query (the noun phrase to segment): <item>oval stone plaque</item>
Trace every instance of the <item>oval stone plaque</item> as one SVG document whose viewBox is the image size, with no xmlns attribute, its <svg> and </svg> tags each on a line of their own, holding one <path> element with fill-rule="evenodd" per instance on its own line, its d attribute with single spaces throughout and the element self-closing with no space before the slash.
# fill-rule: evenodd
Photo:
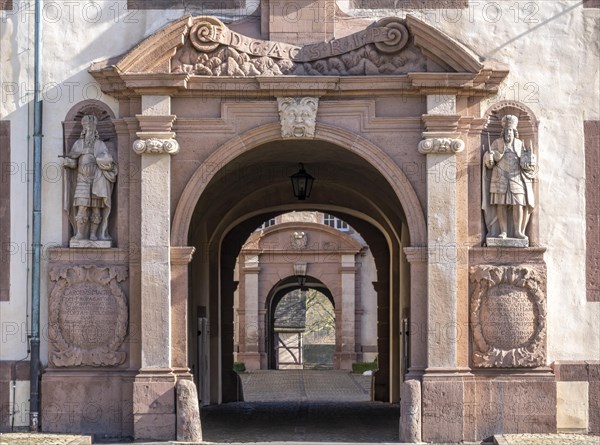
<svg viewBox="0 0 600 445">
<path fill-rule="evenodd" d="M 85 282 L 76 284 L 66 289 L 62 298 L 59 319 L 61 330 L 65 339 L 69 344 L 85 349 L 92 349 L 109 344 L 114 337 L 117 330 L 118 306 L 108 287 L 95 283 Z"/>
<path fill-rule="evenodd" d="M 525 289 L 510 285 L 502 284 L 491 288 L 483 299 L 481 306 L 480 319 L 483 336 L 488 344 L 498 349 L 509 350 L 521 347 L 531 341 L 535 333 L 535 317 L 534 306 Z"/>
</svg>

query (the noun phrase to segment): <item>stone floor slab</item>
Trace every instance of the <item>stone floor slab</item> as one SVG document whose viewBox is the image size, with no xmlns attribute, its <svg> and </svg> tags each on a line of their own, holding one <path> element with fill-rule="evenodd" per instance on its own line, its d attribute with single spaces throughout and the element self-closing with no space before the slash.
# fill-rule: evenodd
<svg viewBox="0 0 600 445">
<path fill-rule="evenodd" d="M 494 436 L 494 443 L 497 445 L 600 445 L 600 436 L 596 436 L 580 434 L 502 434 Z"/>
<path fill-rule="evenodd" d="M 240 374 L 242 382 L 245 401 L 249 402 L 304 401 L 367 402 L 371 400 L 371 376 L 356 375 L 346 371 L 290 370 L 264 370 L 247 372 Z"/>
</svg>

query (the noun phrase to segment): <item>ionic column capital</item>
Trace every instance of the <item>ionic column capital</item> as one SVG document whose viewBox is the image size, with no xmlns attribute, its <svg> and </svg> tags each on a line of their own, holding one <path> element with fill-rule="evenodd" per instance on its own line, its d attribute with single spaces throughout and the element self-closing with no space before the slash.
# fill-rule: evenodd
<svg viewBox="0 0 600 445">
<path fill-rule="evenodd" d="M 164 133 L 160 134 L 156 133 L 150 133 L 138 132 L 137 135 L 140 139 L 136 140 L 133 144 L 133 148 L 134 152 L 140 155 L 145 154 L 167 154 L 174 155 L 178 153 L 180 148 L 178 143 L 174 138 L 176 133 Z"/>
<path fill-rule="evenodd" d="M 464 150 L 466 144 L 461 139 L 441 138 L 427 138 L 418 143 L 418 151 L 422 154 L 455 154 Z"/>
</svg>

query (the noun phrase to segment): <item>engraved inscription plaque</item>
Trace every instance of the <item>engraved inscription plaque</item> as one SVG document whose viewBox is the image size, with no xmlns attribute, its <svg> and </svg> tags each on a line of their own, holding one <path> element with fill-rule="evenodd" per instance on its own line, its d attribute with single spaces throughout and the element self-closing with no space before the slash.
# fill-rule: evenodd
<svg viewBox="0 0 600 445">
<path fill-rule="evenodd" d="M 65 339 L 68 343 L 84 349 L 92 349 L 109 343 L 117 329 L 118 307 L 109 289 L 95 283 L 80 283 L 65 290 L 60 307 L 59 325 L 67 328 L 64 332 Z"/>
<path fill-rule="evenodd" d="M 508 350 L 523 346 L 530 341 L 535 331 L 535 321 L 533 304 L 529 299 L 526 291 L 517 289 L 508 285 L 500 285 L 490 288 L 481 305 L 480 319 L 485 321 L 482 325 L 482 333 L 488 344 L 499 349 Z"/>
<path fill-rule="evenodd" d="M 127 278 L 126 268 L 117 266 L 103 267 L 90 265 L 55 268 L 50 271 L 50 278 L 55 284 L 49 298 L 50 337 L 52 348 L 50 352 L 50 360 L 53 365 L 59 367 L 92 366 L 117 366 L 125 361 L 126 353 L 118 350 L 126 337 L 128 319 L 127 300 L 119 284 Z"/>
<path fill-rule="evenodd" d="M 476 367 L 535 367 L 545 365 L 546 345 L 546 326 L 545 275 L 533 267 L 493 266 L 476 266 L 471 268 L 470 278 L 473 286 L 470 318 L 473 336 L 472 364 Z"/>
</svg>

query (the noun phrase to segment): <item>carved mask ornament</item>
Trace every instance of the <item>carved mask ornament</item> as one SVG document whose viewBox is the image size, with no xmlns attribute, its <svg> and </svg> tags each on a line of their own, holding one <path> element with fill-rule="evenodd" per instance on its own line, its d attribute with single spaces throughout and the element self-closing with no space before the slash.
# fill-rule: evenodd
<svg viewBox="0 0 600 445">
<path fill-rule="evenodd" d="M 316 120 L 319 99 L 311 97 L 299 98 L 293 98 L 278 98 L 279 112 L 281 121 L 282 133 L 282 138 L 315 138 Z"/>
</svg>

